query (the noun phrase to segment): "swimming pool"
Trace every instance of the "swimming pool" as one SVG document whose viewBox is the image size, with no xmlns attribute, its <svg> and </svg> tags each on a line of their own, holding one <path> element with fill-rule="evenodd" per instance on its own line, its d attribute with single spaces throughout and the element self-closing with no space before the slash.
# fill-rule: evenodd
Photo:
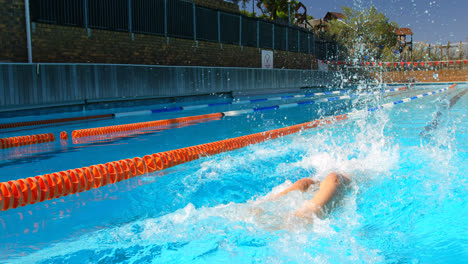
<svg viewBox="0 0 468 264">
<path fill-rule="evenodd" d="M 468 257 L 466 245 L 467 191 L 466 178 L 468 96 L 462 94 L 468 86 L 460 83 L 456 88 L 354 118 L 196 160 L 164 170 L 88 191 L 0 213 L 1 263 L 176 263 L 232 262 L 237 263 L 301 263 L 305 262 L 330 263 L 414 263 L 437 262 L 460 263 Z M 314 120 L 325 116 L 351 112 L 352 108 L 366 108 L 391 102 L 449 86 L 416 86 L 406 91 L 345 100 L 318 103 L 289 108 L 235 115 L 170 129 L 155 129 L 147 133 L 82 144 L 57 142 L 2 150 L 0 182 L 180 148 L 269 130 Z M 333 170 L 352 172 L 355 180 L 338 207 L 325 219 L 315 219 L 313 224 L 304 223 L 290 214 L 303 202 L 311 197 L 310 193 L 293 193 L 278 201 L 266 201 L 268 195 L 285 188 L 293 181 L 310 175 L 320 180 Z M 176 112 L 56 125 L 27 130 L 3 131 L 5 136 L 66 131 L 77 129 L 242 109 L 242 106 L 219 105 L 215 107 Z M 255 107 L 267 107 L 272 102 L 258 102 Z M 458 102 L 450 104 L 458 94 Z"/>
</svg>

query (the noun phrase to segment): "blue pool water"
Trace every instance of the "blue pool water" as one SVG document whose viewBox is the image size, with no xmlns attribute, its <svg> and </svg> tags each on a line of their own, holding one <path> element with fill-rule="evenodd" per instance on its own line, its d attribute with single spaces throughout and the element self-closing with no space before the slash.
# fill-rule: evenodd
<svg viewBox="0 0 468 264">
<path fill-rule="evenodd" d="M 468 85 L 464 84 L 453 89 L 339 123 L 305 131 L 234 151 L 203 158 L 165 170 L 89 191 L 0 213 L 0 263 L 9 263 L 320 263 L 462 263 L 468 259 L 467 198 L 468 188 L 466 180 L 468 141 L 468 95 L 461 96 L 451 107 L 449 101 L 467 89 Z M 288 108 L 235 116 L 127 137 L 82 144 L 56 142 L 1 151 L 0 182 L 128 158 L 220 140 L 310 121 L 328 115 L 339 114 L 394 101 L 449 86 L 416 86 L 404 92 Z M 279 200 L 269 201 L 269 196 L 286 188 L 295 180 L 306 177 L 322 180 L 330 171 L 344 171 L 352 174 L 354 179 L 349 189 L 328 217 L 307 223 L 291 214 L 314 193 L 292 193 Z M 26 130 L 2 131 L 2 137 L 64 131 L 87 128 L 241 109 L 241 106 L 218 106 L 207 109 L 50 126 Z M 268 106 L 269 102 L 259 102 L 258 106 Z M 71 114 L 53 115 L 66 118 Z"/>
</svg>

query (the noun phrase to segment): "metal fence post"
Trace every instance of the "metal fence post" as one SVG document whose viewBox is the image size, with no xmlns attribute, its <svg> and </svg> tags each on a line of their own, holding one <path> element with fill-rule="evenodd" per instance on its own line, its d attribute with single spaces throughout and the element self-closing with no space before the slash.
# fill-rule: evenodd
<svg viewBox="0 0 468 264">
<path fill-rule="evenodd" d="M 193 9 L 193 27 L 194 37 L 194 41 L 197 41 L 197 37 L 196 24 L 196 7 L 195 3 L 192 3 Z"/>
<path fill-rule="evenodd" d="M 301 52 L 300 47 L 300 35 L 301 35 L 299 30 L 297 30 L 298 39 L 297 37 L 298 41 L 297 48 L 297 52 Z"/>
<path fill-rule="evenodd" d="M 26 31 L 27 45 L 28 63 L 32 63 L 32 53 L 31 34 L 30 25 L 31 25 L 30 21 L 30 17 L 29 0 L 25 0 L 25 17 Z"/>
<path fill-rule="evenodd" d="M 310 44 L 310 34 L 307 34 L 308 40 L 308 46 L 307 53 L 310 54 L 311 53 Z"/>
<path fill-rule="evenodd" d="M 289 44 L 288 37 L 289 27 L 287 27 L 286 30 L 286 51 L 289 51 Z"/>
<path fill-rule="evenodd" d="M 275 47 L 275 24 L 272 24 L 272 48 L 274 51 Z"/>
<path fill-rule="evenodd" d="M 168 33 L 167 26 L 167 0 L 164 0 L 164 33 L 167 38 Z"/>
<path fill-rule="evenodd" d="M 317 55 L 315 41 L 315 34 L 312 34 L 312 41 L 313 47 L 312 45 L 313 49 L 313 53 L 316 58 L 317 58 Z"/>
<path fill-rule="evenodd" d="M 221 29 L 220 16 L 220 12 L 218 9 L 217 13 L 218 27 L 218 42 L 221 43 Z"/>
<path fill-rule="evenodd" d="M 134 35 L 132 31 L 132 0 L 128 0 L 128 23 L 129 33 L 131 33 L 131 37 L 133 41 L 134 39 Z"/>
<path fill-rule="evenodd" d="M 257 20 L 257 48 L 259 48 L 259 20 Z"/>
<path fill-rule="evenodd" d="M 88 0 L 84 0 L 83 4 L 84 6 L 84 19 L 85 27 L 89 38 L 91 35 L 91 34 L 90 30 L 88 26 Z"/>
<path fill-rule="evenodd" d="M 328 61 L 328 42 L 325 42 L 325 57 Z"/>
<path fill-rule="evenodd" d="M 243 16 L 239 15 L 239 45 L 242 46 L 242 17 Z"/>
</svg>

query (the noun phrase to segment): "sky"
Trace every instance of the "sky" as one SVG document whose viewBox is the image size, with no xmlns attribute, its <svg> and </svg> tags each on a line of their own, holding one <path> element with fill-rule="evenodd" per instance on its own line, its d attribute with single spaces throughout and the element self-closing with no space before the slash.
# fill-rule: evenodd
<svg viewBox="0 0 468 264">
<path fill-rule="evenodd" d="M 372 5 L 376 7 L 379 12 L 382 12 L 393 21 L 397 22 L 402 27 L 410 27 L 414 33 L 413 40 L 417 42 L 424 41 L 435 44 L 440 43 L 446 44 L 449 40 L 452 43 L 461 41 L 468 42 L 468 0 L 367 0 L 300 0 L 307 8 L 308 14 L 318 18 L 323 18 L 327 11 L 331 11 L 340 12 L 342 6 L 346 6 L 356 8 L 366 8 Z"/>
</svg>

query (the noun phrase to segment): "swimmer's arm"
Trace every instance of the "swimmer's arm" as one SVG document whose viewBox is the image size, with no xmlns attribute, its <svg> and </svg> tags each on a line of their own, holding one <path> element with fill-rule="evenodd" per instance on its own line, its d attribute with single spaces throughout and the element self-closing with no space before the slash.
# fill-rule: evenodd
<svg viewBox="0 0 468 264">
<path fill-rule="evenodd" d="M 332 172 L 321 182 L 319 190 L 312 199 L 308 201 L 304 204 L 302 208 L 298 209 L 294 214 L 299 217 L 304 218 L 311 218 L 313 214 L 317 215 L 323 207 L 325 207 L 335 195 L 340 185 L 349 183 L 349 178 L 345 176 Z"/>
<path fill-rule="evenodd" d="M 291 186 L 283 191 L 273 196 L 272 198 L 276 198 L 287 194 L 288 193 L 292 191 L 298 190 L 302 192 L 306 192 L 310 185 L 318 183 L 318 182 L 308 178 L 304 178 L 297 181 Z"/>
</svg>

